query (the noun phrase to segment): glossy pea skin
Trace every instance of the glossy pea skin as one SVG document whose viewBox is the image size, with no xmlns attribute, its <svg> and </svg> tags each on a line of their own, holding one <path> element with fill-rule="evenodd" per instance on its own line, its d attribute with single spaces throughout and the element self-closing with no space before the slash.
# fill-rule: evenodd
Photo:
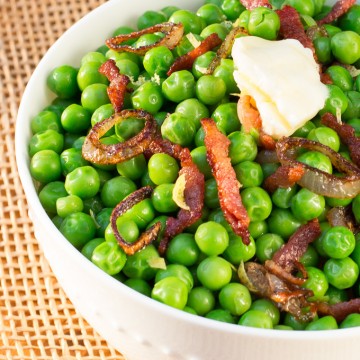
<svg viewBox="0 0 360 360">
<path fill-rule="evenodd" d="M 329 284 L 325 275 L 323 271 L 317 268 L 313 267 L 307 267 L 306 270 L 308 276 L 302 287 L 312 290 L 314 295 L 311 297 L 311 301 L 321 300 L 324 296 L 328 290 Z"/>
<path fill-rule="evenodd" d="M 140 69 L 137 63 L 138 62 L 133 61 L 129 59 L 124 58 L 116 61 L 116 65 L 119 70 L 120 74 L 122 74 L 127 76 L 131 79 L 137 80 L 140 74 Z M 126 99 L 126 94 L 125 96 L 125 101 Z"/>
<path fill-rule="evenodd" d="M 97 83 L 108 84 L 109 82 L 106 76 L 102 74 L 99 72 L 99 68 L 102 64 L 98 62 L 86 62 L 80 66 L 77 76 L 77 82 L 80 89 L 82 91 L 89 85 Z"/>
<path fill-rule="evenodd" d="M 82 65 L 86 63 L 93 62 L 102 64 L 103 63 L 107 60 L 106 59 L 105 55 L 97 51 L 93 51 L 85 54 L 81 59 L 80 65 Z"/>
<path fill-rule="evenodd" d="M 138 17 L 137 24 L 138 31 L 146 28 L 151 27 L 157 24 L 162 23 L 166 21 L 166 17 L 165 16 L 162 12 L 158 11 L 148 10 Z"/>
<path fill-rule="evenodd" d="M 210 165 L 208 164 L 206 147 L 204 146 L 194 148 L 191 152 L 191 155 L 194 162 L 198 168 L 200 172 L 204 174 L 205 178 L 205 179 L 209 179 L 212 177 L 212 173 Z"/>
<path fill-rule="evenodd" d="M 307 151 L 299 156 L 297 159 L 299 161 L 310 166 L 331 174 L 332 174 L 333 170 L 332 164 L 330 159 L 326 155 L 316 151 Z M 316 134 L 315 132 L 314 135 L 314 139 L 315 138 Z"/>
<path fill-rule="evenodd" d="M 119 174 L 128 178 L 132 180 L 136 180 L 141 178 L 145 172 L 147 164 L 146 165 L 146 160 L 143 154 L 140 154 L 126 161 L 117 164 L 116 167 Z"/>
<path fill-rule="evenodd" d="M 360 118 L 360 93 L 357 91 L 346 91 L 345 94 L 348 100 L 348 104 L 347 108 L 343 114 L 342 117 L 343 120 L 346 121 L 356 118 Z"/>
<path fill-rule="evenodd" d="M 306 325 L 305 330 L 309 331 L 324 330 L 331 330 L 338 329 L 338 326 L 336 321 L 334 317 L 329 315 L 312 321 L 308 324 Z"/>
<path fill-rule="evenodd" d="M 86 130 L 90 127 L 91 123 L 91 112 L 80 105 L 76 104 L 71 104 L 64 110 L 61 116 L 61 122 L 62 126 L 67 132 L 71 133 L 80 134 L 87 131 Z"/>
<path fill-rule="evenodd" d="M 209 25 L 208 25 L 201 31 L 200 35 L 202 38 L 206 38 L 212 34 L 215 33 L 219 36 L 220 39 L 224 41 L 226 37 L 229 32 L 229 29 L 222 23 L 214 23 Z"/>
<path fill-rule="evenodd" d="M 79 94 L 79 90 L 77 82 L 77 76 L 78 70 L 71 66 L 67 65 L 63 65 L 56 68 L 51 71 L 47 78 L 47 85 L 50 90 L 56 94 L 59 98 L 64 99 L 70 99 L 74 97 Z"/>
<path fill-rule="evenodd" d="M 92 167 L 87 165 L 88 166 L 84 166 L 76 168 L 66 176 L 65 183 L 65 187 L 68 193 L 72 195 L 76 195 L 83 199 L 92 197 L 97 194 L 100 188 L 100 181 L 99 176 L 96 170 Z"/>
<path fill-rule="evenodd" d="M 156 210 L 161 213 L 169 213 L 174 212 L 178 210 L 178 206 L 173 199 L 172 195 L 174 187 L 174 184 L 159 184 L 154 190 L 151 196 L 151 200 L 153 205 L 155 209 Z"/>
<path fill-rule="evenodd" d="M 75 195 L 67 195 L 69 196 L 59 198 L 57 199 L 56 204 L 57 213 L 60 217 L 64 218 L 72 213 L 79 212 L 83 211 L 83 206 L 84 208 L 83 202 L 81 198 Z"/>
<path fill-rule="evenodd" d="M 103 242 L 96 247 L 93 252 L 91 259 L 92 262 L 105 272 L 110 275 L 115 275 L 119 273 L 125 265 L 126 261 L 126 255 L 118 244 L 114 242 Z"/>
<path fill-rule="evenodd" d="M 175 112 L 180 113 L 186 117 L 191 119 L 195 126 L 197 132 L 201 125 L 199 121 L 203 118 L 205 118 L 209 117 L 209 109 L 202 103 L 197 99 L 195 98 L 190 98 L 185 100 L 184 100 L 177 105 L 175 109 Z"/>
<path fill-rule="evenodd" d="M 304 265 L 306 267 L 317 267 L 319 263 L 319 255 L 315 248 L 315 247 L 310 244 L 305 252 L 301 257 L 300 259 L 300 263 Z"/>
<path fill-rule="evenodd" d="M 253 187 L 249 187 L 241 191 L 241 195 L 243 203 L 247 211 L 250 220 L 256 222 L 264 220 L 268 218 L 272 210 L 272 204 L 271 199 L 269 195 L 265 190 L 260 187 L 255 186 Z"/>
<path fill-rule="evenodd" d="M 146 296 L 150 297 L 151 295 L 151 291 L 152 289 L 148 282 L 142 279 L 130 279 L 132 278 L 125 280 L 124 283 L 126 285 L 132 289 Z"/>
<path fill-rule="evenodd" d="M 107 85 L 103 84 L 95 83 L 97 84 L 92 84 L 86 87 L 83 91 L 81 95 L 81 105 L 92 113 L 98 108 L 102 105 L 106 104 L 110 102 L 107 92 Z"/>
<path fill-rule="evenodd" d="M 268 226 L 266 221 L 264 219 L 263 221 L 253 222 L 250 223 L 248 228 L 251 236 L 252 237 L 255 239 L 256 239 L 262 235 L 263 235 L 268 232 Z"/>
<path fill-rule="evenodd" d="M 194 284 L 194 280 L 192 275 L 190 271 L 186 266 L 178 264 L 168 264 L 165 269 L 160 269 L 157 273 L 155 277 L 155 283 L 156 283 L 167 277 L 176 277 L 178 278 L 184 282 L 188 290 L 188 292 L 192 289 Z"/>
<path fill-rule="evenodd" d="M 243 189 L 248 187 L 259 186 L 262 184 L 263 178 L 263 172 L 260 164 L 252 161 L 244 161 L 234 166 L 235 171 L 237 180 L 239 181 Z"/>
<path fill-rule="evenodd" d="M 275 208 L 272 212 L 267 221 L 269 228 L 269 232 L 274 233 L 281 236 L 283 239 L 287 239 L 301 226 L 302 222 L 295 217 L 292 212 L 286 209 Z"/>
<path fill-rule="evenodd" d="M 125 212 L 120 218 L 124 220 L 133 220 L 136 224 L 141 230 L 145 229 L 151 221 L 153 221 L 156 215 L 154 207 L 152 203 L 151 199 L 144 199 Z"/>
<path fill-rule="evenodd" d="M 231 142 L 229 149 L 229 154 L 231 161 L 232 165 L 235 165 L 241 162 L 246 161 L 252 161 L 256 158 L 257 152 L 257 146 L 255 141 L 253 137 L 240 131 L 236 131 L 231 133 L 228 137 Z"/>
<path fill-rule="evenodd" d="M 305 188 L 301 188 L 297 193 L 292 199 L 291 210 L 296 218 L 302 221 L 308 221 L 315 218 L 319 217 L 323 212 L 325 208 L 325 200 L 323 196 L 316 194 Z"/>
<path fill-rule="evenodd" d="M 235 316 L 239 316 L 248 311 L 252 303 L 250 291 L 243 285 L 238 283 L 229 283 L 222 288 L 219 293 L 219 302 L 222 308 L 228 311 Z"/>
<path fill-rule="evenodd" d="M 205 74 L 207 69 L 214 58 L 215 58 L 216 54 L 214 51 L 208 51 L 203 54 L 202 54 L 195 59 L 192 66 L 192 72 L 195 78 L 198 79 Z"/>
<path fill-rule="evenodd" d="M 212 211 L 208 216 L 208 221 L 212 221 L 216 222 L 220 224 L 226 229 L 230 236 L 232 230 L 230 225 L 229 224 L 226 220 L 223 211 L 221 210 L 222 209 L 218 207 Z"/>
<path fill-rule="evenodd" d="M 56 131 L 60 133 L 64 131 L 63 130 L 60 119 L 58 115 L 58 114 L 53 111 L 48 110 L 44 110 L 39 112 L 36 116 L 32 118 L 30 123 L 31 131 L 34 134 L 47 130 L 51 129 Z"/>
<path fill-rule="evenodd" d="M 204 202 L 207 208 L 212 209 L 220 208 L 219 207 L 220 205 L 218 195 L 218 190 L 215 178 L 211 178 L 205 181 L 205 187 Z"/>
<path fill-rule="evenodd" d="M 167 6 L 163 8 L 162 7 L 161 12 L 165 14 L 166 18 L 169 19 L 172 14 L 176 11 L 180 10 L 180 8 L 176 6 Z"/>
<path fill-rule="evenodd" d="M 329 84 L 325 86 L 327 86 L 329 93 L 329 95 L 325 102 L 325 104 L 324 108 L 320 111 L 320 115 L 326 112 L 330 112 L 334 115 L 336 116 L 338 110 L 342 115 L 344 113 L 348 105 L 348 100 L 346 96 L 342 90 L 337 86 L 335 85 Z"/>
<path fill-rule="evenodd" d="M 47 213 L 52 214 L 56 214 L 56 202 L 58 198 L 67 196 L 68 194 L 62 181 L 52 181 L 45 185 L 44 186 L 40 191 L 38 196 L 41 204 Z"/>
<path fill-rule="evenodd" d="M 30 172 L 32 177 L 36 180 L 44 184 L 46 184 L 60 179 L 61 175 L 61 166 L 59 154 L 52 150 L 41 150 L 33 154 L 35 155 L 31 158 L 30 165 Z"/>
<path fill-rule="evenodd" d="M 186 147 L 192 144 L 195 136 L 196 131 L 196 127 L 194 123 L 193 123 L 191 119 L 185 116 L 180 113 L 175 112 L 167 116 L 161 127 L 161 133 L 164 138 L 169 140 L 174 143 Z"/>
<path fill-rule="evenodd" d="M 329 74 L 331 79 L 332 79 L 334 85 L 337 85 L 340 89 L 344 91 L 348 91 L 353 89 L 354 81 L 349 71 L 345 68 L 339 65 L 333 65 L 328 67 L 325 73 Z"/>
<path fill-rule="evenodd" d="M 199 287 L 195 287 L 189 292 L 187 306 L 191 307 L 198 315 L 203 316 L 210 312 L 210 311 L 214 309 L 215 303 L 215 297 L 212 292 L 212 291 L 204 287 L 200 286 Z"/>
<path fill-rule="evenodd" d="M 234 324 L 235 322 L 234 318 L 227 310 L 221 309 L 213 309 L 208 313 L 204 316 L 208 319 L 210 319 L 222 322 Z"/>
<path fill-rule="evenodd" d="M 257 238 L 255 243 L 256 245 L 256 256 L 259 260 L 261 263 L 265 263 L 266 260 L 271 260 L 274 254 L 284 245 L 284 241 L 282 237 L 276 234 L 268 233 Z"/>
<path fill-rule="evenodd" d="M 239 325 L 252 327 L 268 329 L 272 329 L 273 327 L 272 318 L 266 313 L 262 311 L 256 310 L 249 310 L 241 316 L 239 321 Z"/>
<path fill-rule="evenodd" d="M 277 39 L 278 34 L 280 27 L 280 21 L 279 17 L 276 12 L 271 9 L 264 7 L 258 7 L 250 11 L 247 27 L 249 34 L 253 36 L 257 36 L 269 40 L 273 40 Z"/>
<path fill-rule="evenodd" d="M 342 259 L 335 259 L 331 258 L 327 260 L 324 266 L 324 272 L 327 279 L 329 283 L 336 288 L 341 289 L 347 289 L 353 286 L 358 278 L 359 272 L 359 267 L 351 258 L 347 257 Z"/>
<path fill-rule="evenodd" d="M 29 143 L 29 154 L 31 157 L 36 153 L 42 150 L 52 150 L 57 153 L 60 154 L 63 149 L 64 143 L 64 136 L 60 133 L 52 129 L 48 129 L 37 133 L 32 136 Z"/>
<path fill-rule="evenodd" d="M 125 177 L 121 176 L 116 176 L 106 182 L 103 187 L 101 191 L 101 197 L 102 201 L 106 207 L 114 207 L 128 195 L 135 191 L 137 189 L 135 183 L 131 180 Z"/>
<path fill-rule="evenodd" d="M 233 233 L 229 234 L 229 244 L 223 253 L 223 257 L 227 260 L 233 265 L 238 266 L 242 261 L 244 262 L 248 261 L 254 257 L 256 250 L 256 246 L 253 238 L 250 236 L 250 243 L 247 245 L 244 244 L 241 237 Z"/>
<path fill-rule="evenodd" d="M 201 284 L 210 290 L 215 291 L 219 290 L 231 281 L 232 275 L 232 271 L 230 263 L 224 259 L 218 256 L 209 256 L 200 262 L 198 266 L 196 271 L 197 277 Z"/>
<path fill-rule="evenodd" d="M 241 3 L 236 0 L 223 0 L 220 6 L 224 14 L 226 15 L 227 19 L 232 21 L 236 20 L 245 9 L 245 8 Z"/>
<path fill-rule="evenodd" d="M 99 245 L 105 241 L 105 239 L 103 238 L 94 238 L 88 242 L 82 247 L 81 252 L 87 259 L 91 261 L 91 259 L 94 249 Z"/>
<path fill-rule="evenodd" d="M 355 327 L 360 326 L 360 314 L 354 313 L 352 314 L 350 314 L 341 322 L 340 327 L 341 329 Z"/>
<path fill-rule="evenodd" d="M 213 73 L 214 76 L 220 78 L 225 82 L 226 88 L 226 94 L 231 94 L 240 92 L 239 91 L 239 89 L 233 76 L 234 68 L 234 61 L 231 59 L 222 59 L 220 65 L 216 67 Z"/>
<path fill-rule="evenodd" d="M 141 109 L 146 111 L 152 114 L 154 114 L 158 112 L 162 106 L 164 101 L 160 86 L 152 82 L 146 82 L 143 84 L 134 91 L 131 97 L 131 101 L 134 109 Z"/>
<path fill-rule="evenodd" d="M 328 37 L 318 37 L 313 40 L 313 42 L 315 50 L 316 55 L 319 61 L 323 64 L 329 64 L 333 61 L 333 57 L 331 49 L 331 39 Z"/>
<path fill-rule="evenodd" d="M 177 23 L 182 23 L 184 26 L 184 32 L 185 34 L 189 33 L 198 34 L 202 31 L 203 25 L 201 18 L 194 13 L 188 10 L 178 10 L 173 13 L 170 17 L 168 21 L 170 22 Z"/>
<path fill-rule="evenodd" d="M 167 71 L 168 71 L 174 60 L 173 54 L 167 47 L 163 46 L 158 46 L 147 51 L 144 57 L 143 61 L 143 65 L 146 71 L 152 76 L 156 74 L 161 77 L 165 77 Z"/>
<path fill-rule="evenodd" d="M 195 80 L 193 75 L 190 71 L 186 70 L 181 70 L 173 73 L 163 81 L 162 86 L 162 92 L 165 97 L 169 100 L 178 103 L 186 99 L 193 98 L 195 94 Z"/>
<path fill-rule="evenodd" d="M 118 138 L 117 142 L 121 142 L 120 138 L 121 139 L 123 139 L 127 140 L 133 137 L 137 134 L 143 129 L 144 125 L 144 121 L 140 119 L 131 117 L 126 119 L 115 125 L 115 133 Z"/>
<path fill-rule="evenodd" d="M 95 237 L 96 231 L 96 227 L 93 218 L 89 215 L 82 212 L 75 212 L 77 213 L 72 213 L 65 217 L 63 221 L 60 226 L 60 231 L 71 244 L 77 248 L 80 249 L 89 241 Z"/>
<path fill-rule="evenodd" d="M 311 17 L 314 15 L 315 11 L 315 5 L 313 0 L 287 0 L 287 4 L 295 8 L 299 13 L 303 15 L 307 15 Z"/>
<path fill-rule="evenodd" d="M 195 233 L 195 240 L 200 250 L 204 253 L 209 256 L 215 255 L 219 255 L 223 253 L 227 247 L 229 243 L 229 237 L 227 232 L 225 228 L 220 224 L 213 221 L 209 221 L 201 224 L 198 228 Z"/>
<path fill-rule="evenodd" d="M 96 233 L 97 237 L 101 237 L 104 238 L 105 232 L 106 229 L 110 222 L 110 217 L 113 209 L 111 208 L 103 208 L 97 213 L 95 217 L 95 221 L 97 225 L 97 228 Z"/>
<path fill-rule="evenodd" d="M 151 180 L 154 184 L 158 185 L 166 183 L 171 183 L 175 182 L 176 178 L 178 177 L 179 167 L 178 163 L 174 158 L 167 154 L 163 153 L 159 153 L 151 156 L 148 162 L 148 166 L 149 176 Z"/>
<path fill-rule="evenodd" d="M 339 61 L 344 64 L 352 64 L 356 62 L 360 57 L 360 35 L 353 31 L 349 30 L 345 30 L 338 33 L 334 35 L 331 39 L 331 46 L 332 52 L 335 58 Z"/>
<path fill-rule="evenodd" d="M 85 160 L 82 156 L 82 153 L 80 149 L 70 148 L 69 148 L 65 150 L 60 154 L 60 161 L 62 170 L 62 174 L 65 176 L 75 169 L 76 168 L 84 166 L 89 165 L 89 162 Z"/>
<path fill-rule="evenodd" d="M 206 105 L 214 105 L 220 102 L 226 93 L 226 85 L 224 81 L 220 78 L 216 77 L 213 75 L 203 75 L 196 83 L 195 91 L 197 97 L 200 101 Z"/>
<path fill-rule="evenodd" d="M 317 141 L 324 145 L 325 145 L 329 147 L 336 152 L 338 152 L 340 147 L 340 140 L 339 136 L 333 129 L 326 127 L 319 127 L 310 131 L 307 137 L 310 140 Z"/>
<path fill-rule="evenodd" d="M 297 190 L 297 186 L 295 184 L 294 186 L 286 188 L 278 188 L 273 192 L 271 196 L 273 204 L 277 206 L 279 208 L 285 209 L 290 208 L 292 199 L 295 194 L 296 194 Z"/>
<path fill-rule="evenodd" d="M 334 226 L 327 231 L 323 238 L 322 243 L 323 249 L 327 256 L 336 259 L 341 259 L 347 257 L 352 253 L 355 248 L 356 243 L 354 235 L 352 231 L 347 228 L 343 226 Z"/>
<path fill-rule="evenodd" d="M 250 308 L 252 310 L 258 310 L 264 312 L 270 316 L 272 320 L 273 326 L 279 325 L 278 324 L 280 320 L 280 312 L 279 310 L 273 302 L 267 299 L 258 299 L 254 301 L 253 301 Z"/>
<path fill-rule="evenodd" d="M 224 130 L 226 134 L 230 134 L 239 130 L 240 128 L 240 123 L 237 114 L 237 103 L 224 103 L 216 107 L 211 116 L 211 117 L 215 122 L 218 128 L 220 128 Z"/>
<path fill-rule="evenodd" d="M 183 36 L 179 43 L 178 44 L 173 51 L 174 52 L 174 56 L 177 56 L 178 57 L 183 55 L 194 49 L 194 45 L 189 39 L 187 36 Z M 196 40 L 200 42 L 203 40 L 201 36 L 198 34 L 192 34 Z"/>
<path fill-rule="evenodd" d="M 200 251 L 195 241 L 193 234 L 186 233 L 182 233 L 175 236 L 171 241 L 168 246 L 166 253 L 166 259 L 171 263 L 175 263 L 180 264 L 186 266 L 190 266 L 194 265 L 197 261 L 200 255 Z"/>
<path fill-rule="evenodd" d="M 196 13 L 196 15 L 203 19 L 206 25 L 209 25 L 215 23 L 220 23 L 225 20 L 225 16 L 221 9 L 221 8 L 214 4 L 205 4 L 199 8 Z"/>
<path fill-rule="evenodd" d="M 126 242 L 131 243 L 135 242 L 138 238 L 140 233 L 139 229 L 135 221 L 119 217 L 116 221 L 116 226 L 118 231 L 121 236 Z M 117 243 L 117 239 L 114 234 L 112 227 L 113 226 L 109 223 L 105 230 L 104 235 L 106 241 L 113 242 Z"/>
</svg>

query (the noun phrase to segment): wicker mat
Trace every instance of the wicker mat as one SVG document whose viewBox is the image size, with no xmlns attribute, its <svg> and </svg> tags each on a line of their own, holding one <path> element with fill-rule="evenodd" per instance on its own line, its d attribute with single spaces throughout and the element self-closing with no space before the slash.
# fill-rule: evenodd
<svg viewBox="0 0 360 360">
<path fill-rule="evenodd" d="M 50 45 L 69 27 L 77 20 L 106 0 L 0 0 L 0 182 L 0 359 L 28 360 L 59 359 L 69 360 L 76 359 L 106 360 L 125 359 L 106 343 L 76 311 L 57 282 L 34 237 L 32 225 L 27 215 L 27 205 L 17 172 L 14 150 L 14 128 L 17 111 L 23 90 L 34 68 Z"/>
</svg>

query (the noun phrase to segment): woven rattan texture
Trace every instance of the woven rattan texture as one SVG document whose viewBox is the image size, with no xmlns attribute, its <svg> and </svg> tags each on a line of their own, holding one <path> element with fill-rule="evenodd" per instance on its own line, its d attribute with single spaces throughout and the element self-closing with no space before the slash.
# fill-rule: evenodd
<svg viewBox="0 0 360 360">
<path fill-rule="evenodd" d="M 0 0 L 0 182 L 0 360 L 84 359 L 95 360 L 99 359 L 116 360 L 124 359 L 121 355 L 108 345 L 75 310 L 56 280 L 34 237 L 32 225 L 27 215 L 27 205 L 17 172 L 14 150 L 14 130 L 17 111 L 23 90 L 33 70 L 50 45 L 69 27 L 77 20 L 106 0 Z"/>
</svg>

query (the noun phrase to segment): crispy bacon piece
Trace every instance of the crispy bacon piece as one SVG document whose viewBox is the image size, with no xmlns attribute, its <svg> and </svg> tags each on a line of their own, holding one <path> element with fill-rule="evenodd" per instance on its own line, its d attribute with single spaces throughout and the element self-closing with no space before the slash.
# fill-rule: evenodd
<svg viewBox="0 0 360 360">
<path fill-rule="evenodd" d="M 286 4 L 282 9 L 276 11 L 279 16 L 280 20 L 280 28 L 279 35 L 285 39 L 295 39 L 299 41 L 304 47 L 311 49 L 316 61 L 317 59 L 314 46 L 311 40 L 307 35 L 305 31 L 298 12 L 292 7 Z"/>
<path fill-rule="evenodd" d="M 181 23 L 177 24 L 169 22 L 166 23 L 158 24 L 148 28 L 128 34 L 122 34 L 106 40 L 106 45 L 111 49 L 115 51 L 122 52 L 131 52 L 140 55 L 145 55 L 146 52 L 152 48 L 159 46 L 166 46 L 171 50 L 177 46 L 181 39 L 183 35 L 184 31 L 184 27 Z M 158 41 L 152 44 L 144 46 L 136 47 L 130 45 L 122 44 L 126 41 L 132 39 L 136 39 L 145 34 L 151 34 L 159 32 L 164 33 L 164 37 Z"/>
<path fill-rule="evenodd" d="M 167 73 L 169 77 L 173 72 L 186 69 L 191 69 L 192 66 L 197 57 L 209 51 L 222 43 L 222 41 L 216 33 L 212 33 L 201 42 L 199 46 L 192 50 L 182 56 L 178 57 L 175 61 L 171 66 Z"/>
<path fill-rule="evenodd" d="M 99 67 L 99 72 L 104 75 L 109 79 L 110 83 L 107 89 L 108 96 L 114 108 L 115 112 L 121 111 L 123 107 L 125 95 L 127 90 L 127 86 L 130 82 L 130 79 L 126 75 L 120 74 L 119 70 L 116 65 L 115 61 L 113 59 L 109 59 Z"/>
<path fill-rule="evenodd" d="M 318 219 L 314 219 L 301 226 L 289 239 L 287 243 L 280 248 L 273 256 L 272 261 L 281 267 L 284 271 L 291 274 L 294 270 L 298 270 L 298 266 L 301 256 L 305 253 L 307 249 L 309 244 L 316 240 L 321 234 L 321 230 Z"/>
<path fill-rule="evenodd" d="M 265 179 L 264 186 L 268 192 L 274 192 L 278 187 L 285 188 L 292 187 L 296 182 L 300 180 L 304 173 L 305 172 L 304 167 L 301 163 L 299 163 L 293 166 L 280 166 L 275 172 Z"/>
<path fill-rule="evenodd" d="M 149 151 L 151 153 L 166 153 L 180 161 L 181 168 L 179 172 L 179 176 L 184 174 L 186 182 L 184 193 L 185 202 L 191 210 L 188 210 L 181 208 L 178 213 L 176 218 L 171 217 L 167 218 L 165 231 L 163 237 L 160 242 L 159 249 L 159 254 L 165 254 L 169 240 L 200 219 L 202 213 L 204 198 L 204 176 L 198 169 L 196 165 L 193 161 L 190 152 L 189 148 L 183 148 L 179 145 L 158 137 L 150 144 Z"/>
<path fill-rule="evenodd" d="M 356 0 L 338 0 L 334 5 L 331 11 L 323 18 L 318 21 L 318 24 L 321 25 L 330 23 L 337 19 L 348 11 L 356 2 Z"/>
<path fill-rule="evenodd" d="M 228 148 L 230 144 L 230 140 L 217 129 L 215 122 L 211 119 L 202 119 L 201 123 L 204 129 L 205 135 L 204 140 L 207 153 L 207 159 L 210 165 L 218 187 L 218 194 L 221 208 L 227 221 L 237 235 L 241 236 L 242 240 L 244 244 L 249 244 L 249 233 L 248 228 L 250 220 L 245 207 L 243 206 L 239 190 L 239 184 L 237 180 L 236 175 L 228 155 Z"/>
<path fill-rule="evenodd" d="M 349 149 L 350 156 L 353 162 L 360 168 L 360 138 L 355 135 L 355 131 L 353 127 L 347 124 L 338 122 L 336 118 L 333 114 L 329 113 L 325 113 L 321 119 L 322 124 L 331 128 L 336 131 L 339 136 L 341 140 Z"/>
<path fill-rule="evenodd" d="M 150 113 L 140 110 L 124 110 L 94 125 L 86 137 L 82 149 L 82 154 L 85 159 L 93 163 L 102 164 L 116 164 L 129 159 L 144 152 L 153 140 L 157 132 L 157 123 Z M 140 133 L 124 142 L 110 145 L 104 144 L 100 141 L 101 137 L 110 129 L 118 123 L 128 118 L 133 118 L 131 117 L 145 120 L 145 125 Z"/>
<path fill-rule="evenodd" d="M 343 321 L 347 316 L 353 313 L 360 313 L 360 298 L 356 298 L 345 302 L 341 302 L 334 304 L 323 303 L 321 302 L 317 304 L 317 310 L 319 314 L 324 315 L 331 315 L 339 322 Z"/>
<path fill-rule="evenodd" d="M 272 7 L 268 0 L 240 0 L 240 1 L 245 8 L 249 10 L 251 10 L 258 7 L 266 7 L 270 8 Z"/>
<path fill-rule="evenodd" d="M 142 233 L 136 241 L 132 243 L 125 241 L 119 232 L 117 226 L 116 222 L 118 218 L 135 205 L 145 199 L 151 197 L 152 189 L 149 185 L 139 189 L 134 192 L 127 197 L 116 206 L 112 212 L 110 219 L 111 227 L 116 238 L 119 244 L 124 251 L 128 255 L 132 255 L 143 248 L 148 245 L 157 238 L 161 228 L 161 223 L 157 222 L 148 229 Z"/>
</svg>

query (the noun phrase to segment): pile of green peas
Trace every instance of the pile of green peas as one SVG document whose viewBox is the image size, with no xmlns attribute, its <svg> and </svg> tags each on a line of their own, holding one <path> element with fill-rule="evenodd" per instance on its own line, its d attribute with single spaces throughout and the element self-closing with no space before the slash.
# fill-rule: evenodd
<svg viewBox="0 0 360 360">
<path fill-rule="evenodd" d="M 255 137 L 242 131 L 236 108 L 237 98 L 231 94 L 240 93 L 233 78 L 234 64 L 231 58 L 223 59 L 212 75 L 204 75 L 204 71 L 214 57 L 216 48 L 196 58 L 191 70 L 177 71 L 167 78 L 166 73 L 175 59 L 193 49 L 197 42 L 214 32 L 224 39 L 234 23 L 241 24 L 253 35 L 276 40 L 280 22 L 275 11 L 263 7 L 248 11 L 236 0 L 209 0 L 195 12 L 168 6 L 159 11 L 147 11 L 140 16 L 134 28 L 122 26 L 113 31 L 113 35 L 130 33 L 165 21 L 182 22 L 186 33 L 174 51 L 162 46 L 151 49 L 143 56 L 130 53 L 118 53 L 103 46 L 83 56 L 78 68 L 67 65 L 57 67 L 48 75 L 47 86 L 57 97 L 31 120 L 32 137 L 29 144 L 30 172 L 37 185 L 40 202 L 59 230 L 83 255 L 104 271 L 138 292 L 177 309 L 218 321 L 255 327 L 294 330 L 320 330 L 360 326 L 360 314 L 351 314 L 339 325 L 332 316 L 318 317 L 307 323 L 302 323 L 288 313 L 281 313 L 276 305 L 267 299 L 256 298 L 237 278 L 236 269 L 242 261 L 268 261 L 299 227 L 311 219 L 319 218 L 323 234 L 308 249 L 301 259 L 309 276 L 304 286 L 314 292 L 313 300 L 335 303 L 348 300 L 350 292 L 359 297 L 360 237 L 343 226 L 331 227 L 326 218 L 327 210 L 337 206 L 350 206 L 356 220 L 360 224 L 360 194 L 353 199 L 337 199 L 324 197 L 296 185 L 287 189 L 280 188 L 271 194 L 262 188 L 263 180 L 277 169 L 280 164 L 260 164 L 256 162 L 258 149 Z M 109 223 L 112 209 L 127 196 L 142 186 L 151 185 L 154 189 L 151 198 L 143 200 L 117 219 L 117 227 L 125 241 L 134 242 L 142 231 L 160 220 L 163 230 L 168 216 L 175 216 L 179 209 L 172 195 L 179 170 L 179 162 L 167 154 L 154 154 L 147 160 L 143 154 L 116 165 L 101 165 L 89 163 L 82 156 L 81 148 L 88 130 L 95 124 L 115 113 L 107 94 L 108 79 L 97 71 L 107 59 L 114 59 L 121 73 L 130 77 L 132 91 L 126 94 L 124 108 L 142 109 L 154 115 L 164 138 L 190 149 L 193 160 L 205 177 L 205 198 L 202 218 L 183 232 L 173 238 L 163 260 L 157 250 L 158 240 L 131 256 L 127 256 L 119 246 Z M 349 69 L 339 65 L 332 65 L 333 61 L 349 64 L 355 69 L 360 67 L 360 5 L 354 5 L 351 10 L 334 24 L 326 25 L 327 35 L 321 34 L 314 39 L 316 53 L 334 83 L 329 86 L 329 97 L 321 113 L 328 111 L 336 114 L 340 108 L 342 120 L 353 127 L 358 137 L 360 133 L 360 75 L 354 75 Z M 213 117 L 218 129 L 230 139 L 229 155 L 238 180 L 242 184 L 241 197 L 250 218 L 250 244 L 246 247 L 226 221 L 220 208 L 216 183 L 206 159 L 206 151 L 200 118 Z M 348 152 L 335 131 L 321 124 L 318 115 L 295 132 L 296 136 L 318 141 L 349 158 Z M 143 120 L 133 118 L 123 121 L 107 132 L 101 141 L 107 145 L 125 141 L 142 130 Z M 329 10 L 322 0 L 286 0 L 299 11 L 306 27 Z M 328 157 L 315 151 L 302 151 L 297 160 L 330 173 L 335 172 Z M 156 42 L 163 34 L 146 34 L 129 43 L 136 47 Z M 274 8 L 281 6 L 285 1 L 273 1 Z"/>
</svg>

